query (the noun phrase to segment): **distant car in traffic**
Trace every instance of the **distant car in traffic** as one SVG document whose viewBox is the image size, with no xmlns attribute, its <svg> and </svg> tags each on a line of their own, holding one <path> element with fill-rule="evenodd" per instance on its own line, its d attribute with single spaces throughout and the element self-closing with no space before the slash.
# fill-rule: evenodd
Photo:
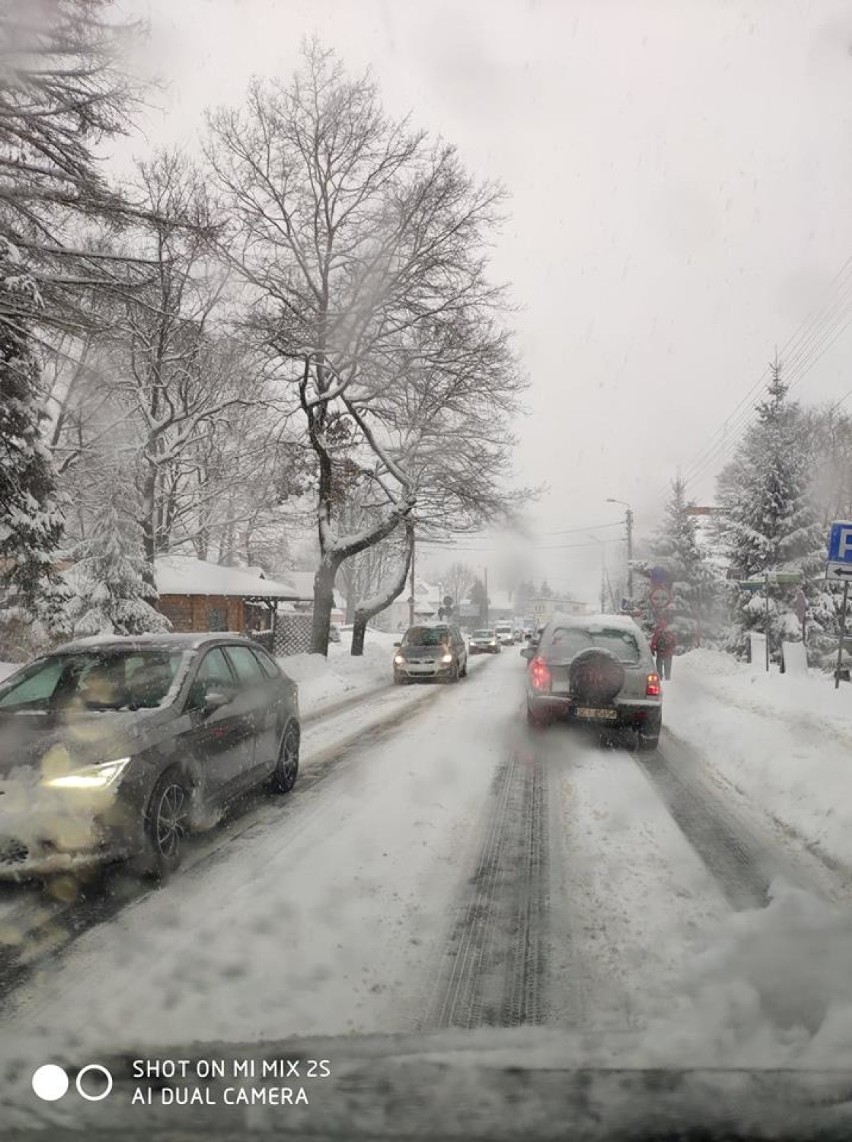
<svg viewBox="0 0 852 1142">
<path fill-rule="evenodd" d="M 280 794 L 291 791 L 298 775 L 300 734 L 297 686 L 259 645 L 236 634 L 177 634 L 83 639 L 63 646 L 19 669 L 0 685 L 0 877 L 42 876 L 127 859 L 142 873 L 160 877 L 178 868 L 186 835 L 215 821 L 224 805 L 251 788 L 265 783 Z"/>
<path fill-rule="evenodd" d="M 495 624 L 495 631 L 502 645 L 513 645 L 515 641 L 514 627 L 511 621 L 500 621 Z"/>
<path fill-rule="evenodd" d="M 486 629 L 475 630 L 470 637 L 469 642 L 469 653 L 473 655 L 481 653 L 500 653 L 502 648 L 501 644 L 496 632 L 493 628 L 484 628 Z"/>
<path fill-rule="evenodd" d="M 396 648 L 393 662 L 395 684 L 401 684 L 420 679 L 437 679 L 450 682 L 456 682 L 467 674 L 467 647 L 459 628 L 453 624 L 439 623 L 435 624 L 421 624 L 410 627 L 399 642 L 394 644 Z"/>
<path fill-rule="evenodd" d="M 540 727 L 555 719 L 599 725 L 602 729 L 632 733 L 639 750 L 652 750 L 657 746 L 662 722 L 662 687 L 647 640 L 632 618 L 614 615 L 574 616 L 556 614 L 545 627 L 537 646 L 524 647 L 520 653 L 529 660 L 526 690 L 527 720 L 533 727 Z"/>
</svg>

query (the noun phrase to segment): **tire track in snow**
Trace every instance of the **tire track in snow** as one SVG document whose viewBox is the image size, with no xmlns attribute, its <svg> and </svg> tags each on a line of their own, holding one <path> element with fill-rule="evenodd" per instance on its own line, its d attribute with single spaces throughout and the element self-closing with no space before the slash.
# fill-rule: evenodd
<svg viewBox="0 0 852 1142">
<path fill-rule="evenodd" d="M 549 894 L 548 821 L 545 771 L 533 752 L 517 743 L 496 772 L 473 863 L 473 871 L 461 893 L 445 943 L 439 955 L 432 992 L 420 1027 L 514 1026 L 544 1021 L 542 998 L 546 993 L 546 949 Z"/>
<path fill-rule="evenodd" d="M 730 804 L 725 803 L 702 778 L 699 766 L 684 747 L 664 732 L 661 748 L 654 754 L 637 755 L 637 761 L 662 798 L 672 817 L 722 889 L 728 901 L 735 910 L 764 907 L 769 903 L 769 889 L 773 880 L 780 876 L 815 891 L 809 877 L 803 874 L 768 840 L 757 835 Z"/>
</svg>

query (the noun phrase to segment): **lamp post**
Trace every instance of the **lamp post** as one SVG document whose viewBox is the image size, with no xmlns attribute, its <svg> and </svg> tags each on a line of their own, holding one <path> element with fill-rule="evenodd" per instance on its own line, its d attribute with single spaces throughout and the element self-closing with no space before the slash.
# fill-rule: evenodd
<svg viewBox="0 0 852 1142">
<path fill-rule="evenodd" d="M 630 504 L 625 501 L 607 496 L 606 502 L 610 502 L 620 504 L 626 508 L 626 515 L 625 519 L 626 525 L 627 555 L 627 592 L 632 607 L 633 595 L 633 575 L 632 571 L 633 551 L 632 535 L 633 525 L 633 514 Z"/>
</svg>

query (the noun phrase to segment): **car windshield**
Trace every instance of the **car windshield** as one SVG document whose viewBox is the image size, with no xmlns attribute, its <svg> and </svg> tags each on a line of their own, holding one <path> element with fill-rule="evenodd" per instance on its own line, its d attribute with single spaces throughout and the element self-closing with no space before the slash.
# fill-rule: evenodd
<svg viewBox="0 0 852 1142">
<path fill-rule="evenodd" d="M 28 668 L 0 688 L 0 713 L 38 713 L 65 707 L 75 707 L 90 710 L 110 711 L 158 707 L 166 699 L 186 653 L 180 650 L 94 648 L 47 657 Z"/>
<path fill-rule="evenodd" d="M 616 628 L 604 628 L 588 629 L 578 626 L 556 628 L 550 637 L 549 652 L 556 657 L 570 659 L 582 651 L 592 648 L 599 648 L 608 650 L 624 663 L 635 664 L 640 661 L 641 653 L 638 641 L 634 634 L 629 631 Z"/>
<path fill-rule="evenodd" d="M 135 1134 L 157 1138 L 205 1127 L 241 1135 L 433 1137 L 593 1136 L 564 1126 L 559 1098 L 582 1100 L 605 1136 L 618 1100 L 600 1097 L 594 1068 L 610 1066 L 627 1134 L 635 1082 L 653 1086 L 661 1124 L 675 1096 L 737 1118 L 735 1079 L 724 1107 L 682 1068 L 852 1069 L 852 2 L 814 0 L 0 0 L 0 1136 L 124 1138 L 121 1105 Z M 306 1088 L 309 1105 L 203 1105 L 205 1076 L 146 1072 L 236 1042 L 258 1073 L 227 1076 L 252 1098 Z M 78 1090 L 80 1068 L 143 1059 L 143 1076 L 100 1104 Z M 481 1046 L 508 1108 L 494 1132 L 480 1126 L 477 1059 Z M 303 1061 L 270 1084 L 261 1045 L 275 1042 Z M 352 1049 L 374 1062 L 375 1102 L 346 1062 Z M 550 1095 L 522 1114 L 530 1067 Z M 352 1115 L 325 1116 L 329 1088 L 348 1095 Z M 779 1118 L 798 1090 L 793 1078 L 773 1087 Z M 374 1050 L 373 1036 L 403 1036 L 397 1058 Z M 437 1041 L 466 1055 L 461 1067 L 430 1048 Z M 399 1131 L 384 1115 L 388 1103 L 412 1119 Z M 547 1069 L 571 1059 L 573 1083 Z M 415 1072 L 407 1105 L 398 1074 Z"/>
<path fill-rule="evenodd" d="M 402 641 L 402 646 L 422 646 L 431 647 L 445 645 L 450 642 L 451 634 L 447 628 L 423 626 L 409 628 Z"/>
</svg>

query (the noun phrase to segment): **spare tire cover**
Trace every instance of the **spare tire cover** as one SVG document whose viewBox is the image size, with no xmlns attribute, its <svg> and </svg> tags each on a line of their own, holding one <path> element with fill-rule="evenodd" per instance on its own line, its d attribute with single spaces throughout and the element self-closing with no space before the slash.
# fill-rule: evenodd
<svg viewBox="0 0 852 1142">
<path fill-rule="evenodd" d="M 593 703 L 610 703 L 622 689 L 625 678 L 624 667 L 612 652 L 605 649 L 591 648 L 578 653 L 572 660 L 569 667 L 569 682 L 571 695 L 582 701 Z"/>
</svg>

